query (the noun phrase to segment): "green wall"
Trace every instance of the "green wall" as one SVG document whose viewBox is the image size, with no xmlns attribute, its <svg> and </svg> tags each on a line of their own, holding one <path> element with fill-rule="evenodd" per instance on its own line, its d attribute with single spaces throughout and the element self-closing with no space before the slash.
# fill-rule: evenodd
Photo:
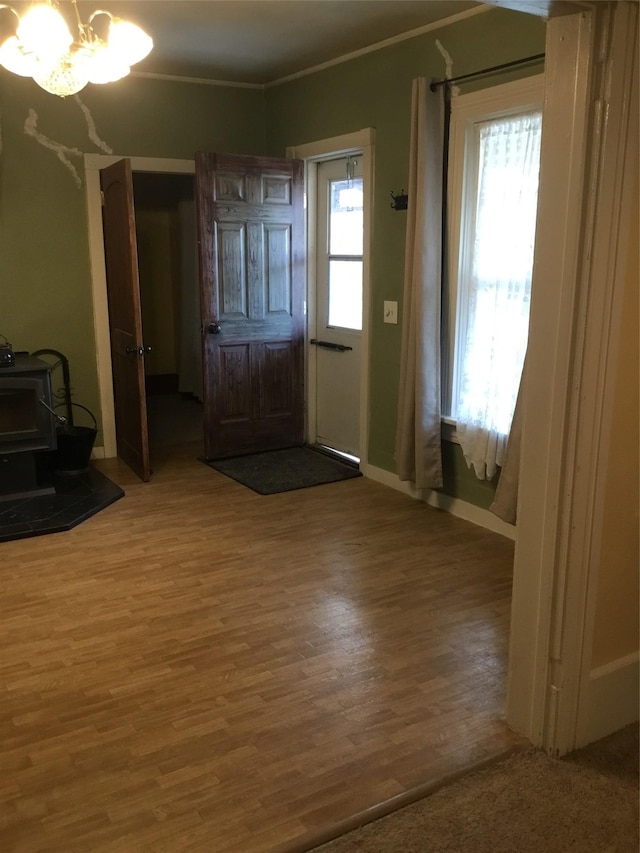
<svg viewBox="0 0 640 853">
<path fill-rule="evenodd" d="M 319 140 L 367 127 L 376 128 L 371 317 L 370 463 L 393 472 L 393 460 L 400 352 L 400 327 L 382 323 L 383 300 L 398 300 L 401 309 L 406 213 L 391 210 L 389 197 L 407 185 L 411 79 L 417 76 L 443 77 L 446 64 L 436 45 L 437 38 L 453 59 L 453 73 L 460 74 L 544 51 L 545 23 L 534 17 L 496 8 L 431 32 L 266 90 L 211 86 L 133 78 L 102 87 L 90 86 L 76 98 L 61 99 L 43 92 L 35 83 L 0 70 L 0 111 L 3 148 L 0 155 L 0 331 L 19 349 L 57 348 L 69 356 L 75 400 L 99 412 L 87 230 L 86 197 L 81 153 L 105 153 L 101 139 L 118 155 L 191 158 L 196 150 L 283 155 L 287 146 Z M 492 485 L 480 483 L 467 471 L 457 446 L 445 448 L 445 492 L 484 506 L 490 501 Z M 25 122 L 36 117 L 38 133 L 73 150 L 67 157 L 78 172 L 80 186 L 55 152 L 25 133 Z M 92 142 L 83 103 L 96 130 Z M 503 76 L 492 78 L 491 83 L 509 79 Z"/>
<path fill-rule="evenodd" d="M 390 206 L 390 193 L 407 187 L 410 120 L 411 81 L 415 77 L 439 78 L 445 76 L 445 62 L 436 44 L 437 39 L 452 58 L 455 76 L 545 51 L 545 22 L 532 16 L 495 9 L 267 90 L 267 141 L 270 155 L 283 155 L 287 146 L 304 144 L 373 126 L 376 132 L 374 202 L 371 269 L 370 408 L 369 463 L 394 472 L 394 446 L 399 373 L 401 325 L 383 324 L 383 300 L 398 300 L 402 323 L 402 301 L 406 213 L 394 211 Z M 467 468 L 458 447 L 445 447 L 445 492 L 486 507 L 493 492 L 493 485 L 479 482 Z M 491 83 L 502 83 L 516 74 L 491 77 Z M 541 73 L 540 65 L 525 73 Z M 486 82 L 473 84 L 476 89 L 490 84 Z"/>
<path fill-rule="evenodd" d="M 84 404 L 99 416 L 99 408 L 83 161 L 82 153 L 106 153 L 98 142 L 103 141 L 118 155 L 192 158 L 196 149 L 257 154 L 265 150 L 264 94 L 261 90 L 217 87 L 132 78 L 102 87 L 88 87 L 78 96 L 91 115 L 89 122 L 77 98 L 60 99 L 44 92 L 34 82 L 0 70 L 0 114 L 2 125 L 2 151 L 0 155 L 0 330 L 19 351 L 52 348 L 62 351 L 69 359 L 75 401 Z M 35 117 L 39 134 L 74 151 L 66 155 L 76 171 L 80 185 L 52 149 L 25 133 L 25 122 Z M 98 144 L 88 136 L 91 121 L 95 127 Z"/>
</svg>

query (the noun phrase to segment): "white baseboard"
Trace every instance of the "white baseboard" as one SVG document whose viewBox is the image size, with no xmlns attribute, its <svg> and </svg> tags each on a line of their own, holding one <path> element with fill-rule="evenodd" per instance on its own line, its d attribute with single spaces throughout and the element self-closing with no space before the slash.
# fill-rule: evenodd
<svg viewBox="0 0 640 853">
<path fill-rule="evenodd" d="M 516 526 L 507 523 L 487 510 L 456 498 L 451 497 L 437 491 L 417 489 L 409 482 L 401 481 L 397 475 L 375 466 L 362 464 L 360 469 L 364 476 L 407 494 L 415 499 L 424 500 L 427 504 L 513 540 L 516 538 Z"/>
<path fill-rule="evenodd" d="M 591 671 L 582 698 L 576 742 L 576 748 L 584 746 L 619 730 L 632 723 L 637 722 L 640 716 L 639 690 L 640 686 L 640 652 L 636 652 Z"/>
<path fill-rule="evenodd" d="M 94 446 L 91 453 L 91 459 L 105 459 L 105 448 L 102 446 Z"/>
</svg>

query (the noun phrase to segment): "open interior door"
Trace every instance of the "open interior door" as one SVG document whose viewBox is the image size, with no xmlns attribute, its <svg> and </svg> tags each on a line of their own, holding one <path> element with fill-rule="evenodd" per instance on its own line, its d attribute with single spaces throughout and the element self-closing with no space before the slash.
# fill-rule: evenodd
<svg viewBox="0 0 640 853">
<path fill-rule="evenodd" d="M 100 174 L 103 197 L 103 223 L 114 394 L 116 437 L 118 454 L 145 483 L 151 478 L 145 386 L 143 341 L 132 176 L 130 160 L 122 160 L 102 170 Z"/>
<path fill-rule="evenodd" d="M 204 392 L 204 452 L 207 459 L 244 454 L 301 445 L 304 437 L 304 296 L 305 292 L 303 195 L 303 161 L 197 152 L 196 157 L 196 188 L 202 316 Z"/>
</svg>

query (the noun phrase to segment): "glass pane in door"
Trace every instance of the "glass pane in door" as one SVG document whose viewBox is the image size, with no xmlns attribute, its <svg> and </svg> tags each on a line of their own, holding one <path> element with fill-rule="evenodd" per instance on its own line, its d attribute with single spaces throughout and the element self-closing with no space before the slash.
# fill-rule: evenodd
<svg viewBox="0 0 640 853">
<path fill-rule="evenodd" d="M 328 326 L 358 330 L 362 329 L 363 292 L 362 279 L 363 263 L 359 258 L 352 260 L 329 260 L 329 297 Z"/>
<path fill-rule="evenodd" d="M 331 203 L 329 221 L 329 255 L 351 255 L 362 256 L 363 250 L 363 178 L 354 178 L 350 180 L 331 180 Z"/>
</svg>

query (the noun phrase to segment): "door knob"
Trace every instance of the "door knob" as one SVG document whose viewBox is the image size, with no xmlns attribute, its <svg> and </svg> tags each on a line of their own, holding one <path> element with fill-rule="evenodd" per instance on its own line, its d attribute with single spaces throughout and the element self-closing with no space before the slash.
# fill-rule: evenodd
<svg viewBox="0 0 640 853">
<path fill-rule="evenodd" d="M 220 334 L 221 330 L 220 324 L 217 322 L 212 322 L 207 325 L 207 332 L 210 334 Z"/>
<path fill-rule="evenodd" d="M 141 356 L 152 351 L 152 346 L 140 346 L 134 347 L 128 346 L 130 347 L 126 347 L 125 352 L 130 355 L 134 355 Z"/>
</svg>

